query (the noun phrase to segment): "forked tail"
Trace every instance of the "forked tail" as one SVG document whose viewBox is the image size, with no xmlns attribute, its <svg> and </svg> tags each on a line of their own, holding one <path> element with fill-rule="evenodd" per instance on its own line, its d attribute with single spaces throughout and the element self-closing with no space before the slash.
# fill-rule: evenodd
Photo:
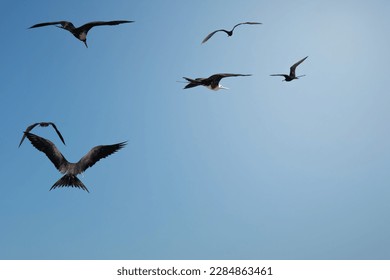
<svg viewBox="0 0 390 280">
<path fill-rule="evenodd" d="M 85 186 L 75 175 L 66 174 L 56 182 L 50 189 L 51 190 L 60 187 L 72 187 L 79 188 L 88 192 L 89 193 L 88 189 Z"/>
<path fill-rule="evenodd" d="M 198 81 L 194 79 L 186 78 L 188 77 L 182 77 L 189 82 L 184 88 L 185 89 L 186 89 L 190 88 L 195 87 L 203 84 Z"/>
</svg>

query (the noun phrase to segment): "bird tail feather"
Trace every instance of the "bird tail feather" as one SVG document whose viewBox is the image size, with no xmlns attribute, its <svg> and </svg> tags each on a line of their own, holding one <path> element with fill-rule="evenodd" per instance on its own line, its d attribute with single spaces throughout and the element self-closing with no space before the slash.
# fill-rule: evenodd
<svg viewBox="0 0 390 280">
<path fill-rule="evenodd" d="M 185 89 L 191 88 L 194 87 L 201 85 L 202 84 L 198 81 L 194 79 L 186 78 L 188 77 L 182 77 L 189 82 L 184 88 Z"/>
<path fill-rule="evenodd" d="M 188 78 L 186 77 L 182 77 L 189 82 L 193 83 L 197 83 L 198 82 L 194 79 Z"/>
<path fill-rule="evenodd" d="M 52 186 L 50 190 L 55 189 L 59 187 L 72 187 L 79 188 L 88 192 L 89 193 L 88 189 L 86 187 L 75 175 L 66 174 L 61 178 Z"/>
</svg>

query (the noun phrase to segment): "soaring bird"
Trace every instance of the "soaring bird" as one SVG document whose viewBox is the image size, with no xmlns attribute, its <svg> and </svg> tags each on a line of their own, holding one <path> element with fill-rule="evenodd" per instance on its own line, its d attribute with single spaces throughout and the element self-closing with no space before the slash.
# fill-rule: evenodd
<svg viewBox="0 0 390 280">
<path fill-rule="evenodd" d="M 84 42 L 85 46 L 88 47 L 87 42 L 87 34 L 90 29 L 96 26 L 109 25 L 117 25 L 125 23 L 131 23 L 135 21 L 122 20 L 119 20 L 115 21 L 96 21 L 87 23 L 79 27 L 75 27 L 71 22 L 67 21 L 48 22 L 36 24 L 28 28 L 34 28 L 46 26 L 51 25 L 57 25 L 55 26 L 66 30 L 73 34 L 76 38 Z"/>
<path fill-rule="evenodd" d="M 219 74 L 215 74 L 207 78 L 199 78 L 193 79 L 185 77 L 182 77 L 189 82 L 184 88 L 185 89 L 186 89 L 202 85 L 212 90 L 216 91 L 220 89 L 229 89 L 219 84 L 219 83 L 221 79 L 226 77 L 247 76 L 251 76 L 251 74 L 237 74 L 221 73 Z"/>
<path fill-rule="evenodd" d="M 65 142 L 64 139 L 54 123 L 50 122 L 39 122 L 31 125 L 26 128 L 25 132 L 29 132 L 35 127 L 38 125 L 41 127 L 46 127 L 50 125 L 52 126 L 63 143 L 65 146 Z M 26 136 L 26 133 L 24 133 L 19 145 L 19 147 L 20 147 Z"/>
<path fill-rule="evenodd" d="M 285 74 L 272 74 L 269 76 L 282 76 L 286 79 L 283 81 L 287 81 L 288 82 L 298 78 L 301 77 L 306 76 L 304 75 L 296 76 L 295 69 L 296 71 L 297 66 L 303 62 L 308 56 L 306 56 L 306 57 L 300 60 L 294 64 L 290 67 L 290 73 L 289 75 Z"/>
<path fill-rule="evenodd" d="M 61 173 L 66 174 L 61 178 L 52 186 L 50 190 L 60 187 L 73 187 L 80 188 L 88 192 L 89 192 L 85 186 L 77 177 L 77 175 L 83 172 L 88 168 L 93 166 L 98 161 L 116 152 L 125 146 L 128 142 L 123 142 L 111 145 L 101 145 L 93 148 L 76 163 L 72 163 L 68 162 L 58 149 L 51 141 L 28 132 L 25 132 L 26 136 L 35 148 L 44 153 Z"/>
<path fill-rule="evenodd" d="M 257 24 L 261 24 L 263 23 L 255 22 L 243 22 L 235 25 L 230 31 L 223 29 L 216 30 L 207 35 L 202 42 L 203 43 L 204 43 L 210 39 L 214 34 L 221 31 L 226 33 L 229 37 L 233 35 L 233 32 L 236 27 L 240 25 L 247 24 L 252 25 Z"/>
</svg>

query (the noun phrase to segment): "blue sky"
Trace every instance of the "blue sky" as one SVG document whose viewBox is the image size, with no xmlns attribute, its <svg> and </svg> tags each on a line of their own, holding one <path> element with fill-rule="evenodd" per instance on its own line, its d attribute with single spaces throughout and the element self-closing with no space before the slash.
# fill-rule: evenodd
<svg viewBox="0 0 390 280">
<path fill-rule="evenodd" d="M 390 40 L 390 1 L 257 1 L 57 1 L 3 1 L 1 5 L 0 29 L 2 34 L 0 77 L 2 131 L 0 138 L 2 159 L 0 208 L 1 218 L 0 259 L 390 259 L 389 181 L 390 137 L 388 122 L 390 118 L 388 73 Z M 27 140 L 18 148 L 23 130 L 30 124 L 43 121 L 54 121 L 68 144 L 63 146 L 53 129 L 36 127 L 33 132 L 54 142 L 69 161 L 77 161 L 94 146 L 128 141 L 126 148 L 99 162 L 80 177 L 91 193 L 71 188 L 48 190 L 62 176 L 43 153 L 36 150 Z M 68 20 L 79 26 L 89 21 L 132 19 L 135 23 L 111 27 L 96 27 L 88 33 L 88 49 L 69 33 L 50 26 L 31 30 L 26 28 L 34 24 L 47 21 Z M 225 78 L 220 82 L 230 90 L 216 92 L 200 87 L 183 91 L 182 77 L 205 77 L 220 72 L 254 74 L 250 77 Z M 290 65 L 306 56 L 310 57 L 296 69 L 307 76 L 289 83 L 283 82 L 281 77 L 269 77 L 273 73 L 288 73 Z M 205 45 L 201 40 L 213 30 L 232 27 L 242 21 L 260 21 L 260 26 L 239 26 L 232 37 L 217 32 Z"/>
</svg>

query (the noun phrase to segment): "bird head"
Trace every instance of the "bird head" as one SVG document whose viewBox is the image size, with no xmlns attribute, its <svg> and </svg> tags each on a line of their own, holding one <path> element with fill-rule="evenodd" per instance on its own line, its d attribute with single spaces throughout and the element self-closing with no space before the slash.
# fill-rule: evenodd
<svg viewBox="0 0 390 280">
<path fill-rule="evenodd" d="M 219 84 L 218 86 L 214 87 L 210 86 L 210 85 L 206 87 L 212 90 L 217 91 L 221 89 L 226 89 L 224 90 L 230 89 Z"/>
<path fill-rule="evenodd" d="M 221 85 L 219 85 L 216 89 L 216 90 L 223 89 L 227 90 L 230 89 Z"/>
<path fill-rule="evenodd" d="M 82 41 L 87 48 L 88 48 L 87 42 L 87 38 L 81 38 L 80 41 Z"/>
</svg>

